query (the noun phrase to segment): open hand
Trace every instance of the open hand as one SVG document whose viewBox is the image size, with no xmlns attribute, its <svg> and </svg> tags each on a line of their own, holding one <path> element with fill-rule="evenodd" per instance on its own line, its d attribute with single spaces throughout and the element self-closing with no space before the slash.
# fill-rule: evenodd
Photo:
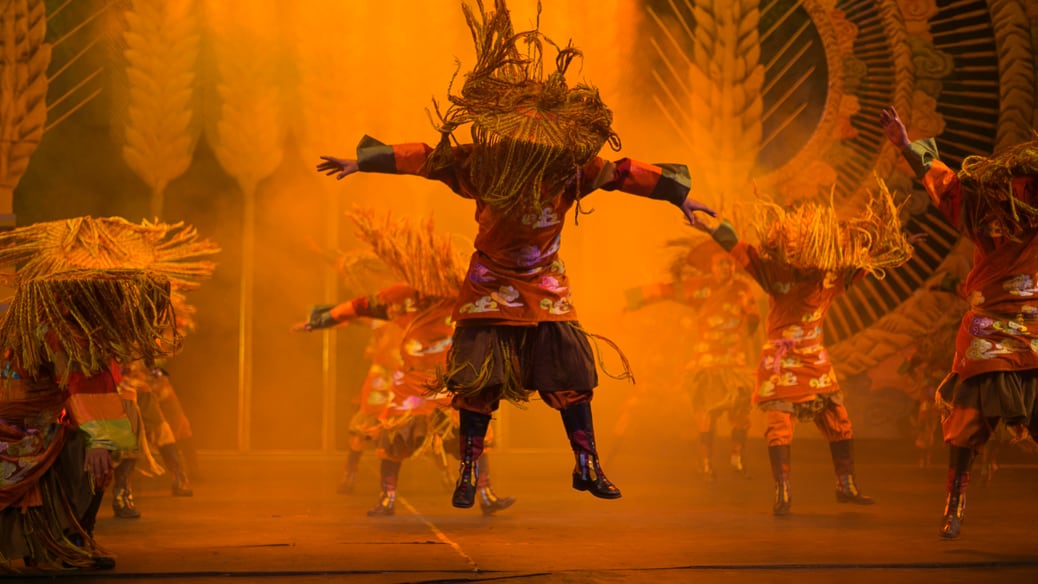
<svg viewBox="0 0 1038 584">
<path fill-rule="evenodd" d="M 927 241 L 928 235 L 926 232 L 916 232 L 908 235 L 906 239 L 908 243 L 914 246 L 921 244 Z"/>
<path fill-rule="evenodd" d="M 327 176 L 335 175 L 337 180 L 341 180 L 347 176 L 358 171 L 359 167 L 357 160 L 353 159 L 342 159 L 329 156 L 320 156 L 324 162 L 319 163 L 316 168 L 320 172 L 324 172 Z"/>
<path fill-rule="evenodd" d="M 880 110 L 880 124 L 886 136 L 891 143 L 898 148 L 902 148 L 910 144 L 906 128 L 895 109 L 892 107 Z"/>
<path fill-rule="evenodd" d="M 695 200 L 689 195 L 683 202 L 680 207 L 692 227 L 697 227 L 700 222 L 695 213 L 703 213 L 711 217 L 716 217 L 717 213 L 706 205 L 700 202 Z"/>
<path fill-rule="evenodd" d="M 87 449 L 84 461 L 84 470 L 92 479 L 95 490 L 99 489 L 103 490 L 112 476 L 113 468 L 111 456 L 108 449 L 96 447 Z"/>
</svg>

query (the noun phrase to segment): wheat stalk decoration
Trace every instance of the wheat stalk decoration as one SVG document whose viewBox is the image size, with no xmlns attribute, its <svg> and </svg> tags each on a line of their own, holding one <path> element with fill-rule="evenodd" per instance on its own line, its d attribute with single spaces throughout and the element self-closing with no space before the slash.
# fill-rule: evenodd
<svg viewBox="0 0 1038 584">
<path fill-rule="evenodd" d="M 201 129 L 194 108 L 197 79 L 196 71 L 200 39 L 199 25 L 194 1 L 150 0 L 132 0 L 128 9 L 124 12 L 125 28 L 121 36 L 125 46 L 123 53 L 125 75 L 121 76 L 127 101 L 125 112 L 121 112 L 122 155 L 127 164 L 151 189 L 151 217 L 162 217 L 165 190 L 168 184 L 187 170 Z"/>
<path fill-rule="evenodd" d="M 13 192 L 26 168 L 31 155 L 42 138 L 47 120 L 46 100 L 48 85 L 47 71 L 51 61 L 51 45 L 45 42 L 46 24 L 45 3 L 41 0 L 0 0 L 0 213 L 10 213 L 13 209 Z"/>
<path fill-rule="evenodd" d="M 207 0 L 206 5 L 207 35 L 211 38 L 216 67 L 215 76 L 216 102 L 215 111 L 206 113 L 205 132 L 221 166 L 238 183 L 244 198 L 242 226 L 242 259 L 239 308 L 238 394 L 238 449 L 249 450 L 251 440 L 253 309 L 253 296 L 255 277 L 256 195 L 258 184 L 273 173 L 282 161 L 285 131 L 281 86 L 277 74 L 277 53 L 281 32 L 278 3 L 271 0 Z"/>
<path fill-rule="evenodd" d="M 270 0 L 209 0 L 206 4 L 207 23 L 216 62 L 216 88 L 217 108 L 214 119 L 209 119 L 206 128 L 209 140 L 223 169 L 236 180 L 247 198 L 254 195 L 259 182 L 271 175 L 280 164 L 283 157 L 283 141 L 285 133 L 281 85 L 278 78 L 276 50 L 280 39 L 277 3 Z"/>
<path fill-rule="evenodd" d="M 696 2 L 694 7 L 686 0 L 685 5 L 692 13 L 694 25 L 681 16 L 671 0 L 670 4 L 677 18 L 676 26 L 669 26 L 650 8 L 650 14 L 665 38 L 651 40 L 658 56 L 664 63 L 669 75 L 655 74 L 663 94 L 655 98 L 664 114 L 679 132 L 689 149 L 689 158 L 695 166 L 694 175 L 703 187 L 700 192 L 717 194 L 742 190 L 749 181 L 762 141 L 764 67 L 760 62 L 760 9 L 757 0 L 705 0 Z M 683 49 L 686 44 L 691 45 L 691 51 Z"/>
</svg>

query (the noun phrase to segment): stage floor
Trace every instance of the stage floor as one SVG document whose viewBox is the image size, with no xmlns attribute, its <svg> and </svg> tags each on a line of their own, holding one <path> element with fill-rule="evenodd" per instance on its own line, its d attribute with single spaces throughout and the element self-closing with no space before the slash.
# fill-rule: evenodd
<svg viewBox="0 0 1038 584">
<path fill-rule="evenodd" d="M 476 581 L 606 583 L 649 582 L 943 582 L 1038 582 L 1038 503 L 1038 464 L 1026 457 L 1007 460 L 987 485 L 975 475 L 969 491 L 967 520 L 960 539 L 946 542 L 936 535 L 944 502 L 944 461 L 921 469 L 910 452 L 889 454 L 887 443 L 859 443 L 859 485 L 878 502 L 868 507 L 835 503 L 827 445 L 815 439 L 793 444 L 793 515 L 777 518 L 771 514 L 772 485 L 762 442 L 750 442 L 747 460 L 753 475 L 749 480 L 732 474 L 717 455 L 717 480 L 711 484 L 695 471 L 693 444 L 675 444 L 665 452 L 624 452 L 605 469 L 625 494 L 619 501 L 599 500 L 569 488 L 572 457 L 564 451 L 494 453 L 494 489 L 519 500 L 512 508 L 487 518 L 475 509 L 454 509 L 429 459 L 406 462 L 401 473 L 396 516 L 371 518 L 364 512 L 376 502 L 378 460 L 366 452 L 354 495 L 335 494 L 342 461 L 328 456 L 203 456 L 194 497 L 171 497 L 168 479 L 137 479 L 137 504 L 143 516 L 137 520 L 114 519 L 108 499 L 100 512 L 96 536 L 118 558 L 115 570 L 71 576 L 92 581 L 279 582 L 461 582 Z M 719 440 L 718 452 L 727 448 L 727 440 Z"/>
</svg>

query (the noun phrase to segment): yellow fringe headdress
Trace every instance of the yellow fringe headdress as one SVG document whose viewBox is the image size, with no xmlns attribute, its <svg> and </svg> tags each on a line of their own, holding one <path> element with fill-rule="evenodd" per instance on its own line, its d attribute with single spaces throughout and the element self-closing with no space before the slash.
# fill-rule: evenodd
<svg viewBox="0 0 1038 584">
<path fill-rule="evenodd" d="M 348 298 L 372 293 L 388 286 L 399 280 L 398 276 L 370 250 L 352 250 L 348 252 L 339 251 L 336 255 L 328 254 L 329 259 L 343 278 L 344 293 Z"/>
<path fill-rule="evenodd" d="M 867 208 L 861 215 L 846 221 L 839 221 L 831 199 L 828 204 L 802 203 L 788 209 L 773 203 L 761 202 L 757 204 L 754 225 L 760 240 L 760 249 L 763 256 L 799 269 L 832 271 L 863 270 L 880 279 L 885 276 L 885 269 L 903 265 L 912 257 L 913 247 L 902 227 L 899 215 L 900 209 L 884 182 L 877 178 L 879 188 L 878 193 L 871 193 Z"/>
<path fill-rule="evenodd" d="M 15 358 L 25 371 L 34 374 L 54 361 L 54 352 L 41 338 L 42 333 L 52 335 L 65 354 L 70 365 L 89 374 L 97 373 L 113 359 L 125 364 L 138 358 L 150 362 L 176 348 L 180 341 L 172 322 L 174 318 L 170 297 L 170 281 L 162 275 L 139 270 L 116 269 L 112 270 L 81 270 L 56 273 L 20 282 L 7 310 L 0 319 L 0 346 L 12 350 Z"/>
<path fill-rule="evenodd" d="M 357 226 L 360 238 L 370 245 L 375 255 L 399 278 L 423 295 L 429 297 L 450 298 L 456 296 L 467 269 L 467 264 L 449 234 L 437 233 L 431 218 L 418 225 L 403 219 L 395 219 L 388 213 L 383 220 L 377 220 L 372 209 L 356 209 L 347 214 Z"/>
<path fill-rule="evenodd" d="M 1011 237 L 1018 237 L 1022 231 L 1038 228 L 1038 207 L 1013 196 L 1012 179 L 1029 175 L 1038 178 L 1038 140 L 1019 144 L 990 157 L 968 156 L 963 161 L 958 176 L 965 194 L 964 226 L 969 234 L 975 236 L 978 230 L 987 228 L 994 224 L 1004 233 Z"/>
<path fill-rule="evenodd" d="M 132 269 L 145 270 L 166 276 L 175 290 L 184 291 L 197 288 L 201 281 L 210 277 L 216 264 L 199 258 L 212 255 L 221 251 L 212 241 L 200 238 L 195 228 L 182 222 L 172 224 L 144 221 L 138 225 L 119 217 L 96 218 L 84 216 L 70 219 L 38 223 L 0 233 L 0 266 L 16 268 L 18 279 L 31 279 L 62 271 L 81 269 Z M 12 274 L 0 275 L 13 287 Z"/>
<path fill-rule="evenodd" d="M 569 88 L 564 75 L 572 61 L 583 54 L 571 45 L 561 49 L 538 30 L 514 33 L 505 0 L 494 0 L 494 12 L 487 12 L 482 1 L 477 0 L 478 15 L 465 3 L 462 7 L 475 44 L 476 65 L 466 76 L 460 95 L 449 94 L 450 106 L 442 114 L 434 101 L 441 139 L 428 163 L 432 172 L 453 163 L 452 143 L 456 142 L 452 133 L 463 124 L 470 124 L 474 146 L 469 166 L 470 179 L 484 202 L 504 212 L 538 210 L 571 180 L 578 179 L 578 169 L 592 159 L 607 141 L 615 149 L 619 149 L 619 139 L 612 129 L 612 114 L 602 101 L 596 88 L 584 83 Z M 545 42 L 556 48 L 555 70 L 545 77 L 542 62 Z M 526 45 L 525 55 L 518 46 L 519 42 Z M 541 7 L 538 2 L 538 22 Z"/>
</svg>

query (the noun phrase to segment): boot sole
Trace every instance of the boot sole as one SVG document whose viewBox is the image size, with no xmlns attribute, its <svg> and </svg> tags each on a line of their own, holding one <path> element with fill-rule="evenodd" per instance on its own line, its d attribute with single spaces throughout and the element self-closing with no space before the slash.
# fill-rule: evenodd
<svg viewBox="0 0 1038 584">
<path fill-rule="evenodd" d="M 622 493 L 618 490 L 615 492 L 603 492 L 595 490 L 592 486 L 587 485 L 582 482 L 575 480 L 572 485 L 575 490 L 587 492 L 597 498 L 610 500 L 614 499 L 618 499 L 622 497 Z"/>
<path fill-rule="evenodd" d="M 839 503 L 851 503 L 864 506 L 873 505 L 875 502 L 875 500 L 870 498 L 868 499 L 858 499 L 851 497 L 837 495 L 835 500 Z"/>
</svg>

